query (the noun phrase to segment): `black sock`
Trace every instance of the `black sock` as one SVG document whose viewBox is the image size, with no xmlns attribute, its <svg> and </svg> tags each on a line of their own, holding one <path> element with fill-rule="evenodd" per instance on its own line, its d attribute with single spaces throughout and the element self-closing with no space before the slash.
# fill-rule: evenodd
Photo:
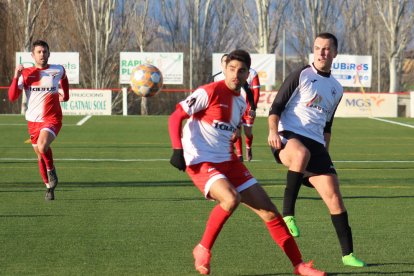
<svg viewBox="0 0 414 276">
<path fill-rule="evenodd" d="M 283 216 L 293 216 L 294 214 L 296 200 L 299 192 L 303 177 L 304 174 L 300 172 L 296 172 L 289 170 L 288 169 L 287 176 L 287 182 L 284 194 L 283 207 Z"/>
<path fill-rule="evenodd" d="M 353 252 L 353 243 L 351 227 L 349 225 L 347 212 L 345 211 L 346 212 L 336 215 L 331 215 L 331 219 L 337 234 L 340 244 L 343 256 L 348 255 Z"/>
</svg>

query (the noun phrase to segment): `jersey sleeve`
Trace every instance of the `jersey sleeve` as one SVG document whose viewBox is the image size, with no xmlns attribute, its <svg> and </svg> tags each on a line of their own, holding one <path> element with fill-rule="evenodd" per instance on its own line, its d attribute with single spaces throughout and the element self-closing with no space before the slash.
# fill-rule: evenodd
<svg viewBox="0 0 414 276">
<path fill-rule="evenodd" d="M 17 78 L 13 78 L 13 80 L 9 87 L 8 94 L 9 99 L 10 101 L 14 101 L 17 100 L 22 92 L 23 87 L 22 80 L 22 75 L 19 79 Z M 18 84 L 21 82 L 21 85 Z"/>
<path fill-rule="evenodd" d="M 330 119 L 329 117 L 324 128 L 324 133 L 331 133 L 331 130 L 334 118 L 335 113 L 337 109 L 342 98 L 341 96 L 341 98 L 338 102 L 338 103 L 335 108 L 335 109 L 332 113 L 330 117 Z"/>
<path fill-rule="evenodd" d="M 301 73 L 305 68 L 309 67 L 309 65 L 302 68 L 291 73 L 285 80 L 281 86 L 271 106 L 269 111 L 269 115 L 276 115 L 281 116 L 281 114 L 285 108 L 290 99 L 298 87 Z"/>
<path fill-rule="evenodd" d="M 183 149 L 181 140 L 182 132 L 182 123 L 184 120 L 189 118 L 188 114 L 182 109 L 181 105 L 177 105 L 177 107 L 175 111 L 171 114 L 169 118 L 168 125 L 169 134 L 173 150 L 174 149 Z"/>
<path fill-rule="evenodd" d="M 255 106 L 257 107 L 257 104 L 259 100 L 260 94 L 260 82 L 258 74 L 256 74 L 252 81 L 250 85 L 250 89 L 252 90 L 254 101 Z"/>
<path fill-rule="evenodd" d="M 207 91 L 202 88 L 198 88 L 189 96 L 186 99 L 179 103 L 179 104 L 184 111 L 185 112 L 190 116 L 191 116 L 201 111 L 206 109 L 208 106 L 209 101 L 209 97 L 207 93 Z"/>
<path fill-rule="evenodd" d="M 68 101 L 70 97 L 69 94 L 69 83 L 64 67 L 63 69 L 63 73 L 62 77 L 60 81 L 60 85 L 62 89 L 64 94 L 63 97 L 63 101 Z"/>
</svg>

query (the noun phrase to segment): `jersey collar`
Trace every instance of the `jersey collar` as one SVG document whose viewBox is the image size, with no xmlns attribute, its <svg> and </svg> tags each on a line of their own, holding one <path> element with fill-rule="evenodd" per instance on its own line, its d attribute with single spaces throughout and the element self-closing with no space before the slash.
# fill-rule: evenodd
<svg viewBox="0 0 414 276">
<path fill-rule="evenodd" d="M 329 72 L 324 72 L 319 70 L 315 67 L 313 63 L 312 62 L 312 66 L 314 70 L 315 72 L 316 70 L 316 73 L 324 77 L 328 77 L 328 79 L 331 75 L 331 71 Z"/>
</svg>

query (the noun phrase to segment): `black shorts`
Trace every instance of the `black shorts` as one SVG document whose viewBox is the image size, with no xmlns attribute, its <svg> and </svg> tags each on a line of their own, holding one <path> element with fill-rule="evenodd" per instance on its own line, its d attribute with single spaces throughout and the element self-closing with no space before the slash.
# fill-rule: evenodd
<svg viewBox="0 0 414 276">
<path fill-rule="evenodd" d="M 284 131 L 279 134 L 287 140 L 294 138 L 300 141 L 309 151 L 311 155 L 310 159 L 306 168 L 306 171 L 316 175 L 327 174 L 337 174 L 332 161 L 329 154 L 324 145 L 315 141 L 311 139 L 294 133 L 289 131 Z M 281 159 L 280 161 L 279 154 L 280 150 L 276 149 L 272 149 L 273 154 L 276 162 L 281 164 Z M 283 149 L 285 145 L 283 143 L 282 147 Z"/>
</svg>

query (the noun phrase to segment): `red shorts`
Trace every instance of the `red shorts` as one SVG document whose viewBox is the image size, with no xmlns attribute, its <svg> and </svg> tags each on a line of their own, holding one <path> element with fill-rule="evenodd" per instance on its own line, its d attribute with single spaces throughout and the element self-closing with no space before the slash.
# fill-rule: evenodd
<svg viewBox="0 0 414 276">
<path fill-rule="evenodd" d="M 52 122 L 30 122 L 29 120 L 28 125 L 28 130 L 30 137 L 32 145 L 36 145 L 39 137 L 40 133 L 41 130 L 45 130 L 47 131 L 56 137 L 58 134 L 62 126 L 62 122 L 50 123 Z"/>
<path fill-rule="evenodd" d="M 193 165 L 188 166 L 186 171 L 190 177 L 197 188 L 203 193 L 206 198 L 210 198 L 209 195 L 209 191 L 212 185 L 216 180 L 225 178 L 229 181 L 238 192 L 240 192 L 248 188 L 257 183 L 257 180 L 251 175 L 249 171 L 242 162 L 237 159 L 234 160 L 221 163 L 215 163 L 205 162 Z"/>
</svg>

